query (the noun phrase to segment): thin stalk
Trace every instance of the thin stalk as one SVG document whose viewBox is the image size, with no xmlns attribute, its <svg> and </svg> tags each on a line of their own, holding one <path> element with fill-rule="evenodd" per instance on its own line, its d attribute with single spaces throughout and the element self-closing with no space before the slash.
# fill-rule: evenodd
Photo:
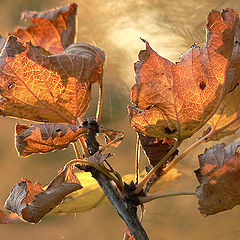
<svg viewBox="0 0 240 240">
<path fill-rule="evenodd" d="M 135 183 L 138 184 L 139 180 L 139 168 L 140 152 L 140 141 L 139 136 L 137 133 L 136 144 L 136 150 L 135 165 Z"/>
<path fill-rule="evenodd" d="M 196 195 L 196 192 L 172 192 L 174 193 L 160 194 L 152 195 L 143 197 L 139 197 L 139 201 L 142 203 L 146 203 L 151 201 L 154 200 L 164 198 L 176 196 L 191 195 Z"/>
<path fill-rule="evenodd" d="M 79 138 L 79 141 L 82 148 L 82 150 L 84 153 L 85 157 L 90 157 L 89 151 L 88 150 L 83 139 L 81 138 Z"/>
<path fill-rule="evenodd" d="M 205 142 L 205 140 L 212 137 L 217 133 L 223 129 L 215 130 L 213 127 L 210 132 L 201 138 L 193 144 L 188 148 L 179 156 L 175 159 L 164 169 L 164 172 L 165 174 L 169 171 L 174 167 L 175 167 L 177 163 L 178 163 L 187 155 L 191 152 L 197 147 L 204 142 Z M 161 175 L 160 179 L 162 177 Z"/>
<path fill-rule="evenodd" d="M 123 133 L 121 136 L 115 138 L 115 139 L 103 146 L 102 147 L 99 151 L 101 152 L 99 153 L 101 153 L 107 149 L 109 147 L 115 143 L 121 141 L 124 137 Z"/>
<path fill-rule="evenodd" d="M 101 120 L 102 105 L 103 103 L 103 86 L 101 83 L 99 86 L 99 95 L 97 108 L 96 115 L 96 122 L 99 124 Z"/>
<path fill-rule="evenodd" d="M 74 159 L 70 161 L 64 166 L 64 170 L 65 169 L 71 165 L 73 164 L 77 164 L 78 162 L 78 164 L 87 165 L 92 167 L 98 170 L 108 177 L 110 179 L 115 182 L 117 186 L 119 189 L 123 189 L 123 185 L 116 177 L 111 174 L 113 172 L 109 170 L 104 167 L 101 167 L 100 165 L 89 162 L 89 161 L 77 159 Z"/>
<path fill-rule="evenodd" d="M 158 164 L 154 166 L 154 167 L 143 179 L 136 187 L 136 190 L 133 192 L 136 194 L 140 193 L 145 185 L 149 180 L 155 173 L 159 168 L 160 167 L 167 161 L 165 160 L 168 160 L 175 151 L 181 144 L 183 140 L 178 140 L 176 143 L 164 157 L 160 160 Z"/>
<path fill-rule="evenodd" d="M 80 153 L 78 149 L 77 143 L 75 142 L 72 144 L 75 152 L 75 154 L 78 160 L 79 159 L 81 158 Z"/>
</svg>

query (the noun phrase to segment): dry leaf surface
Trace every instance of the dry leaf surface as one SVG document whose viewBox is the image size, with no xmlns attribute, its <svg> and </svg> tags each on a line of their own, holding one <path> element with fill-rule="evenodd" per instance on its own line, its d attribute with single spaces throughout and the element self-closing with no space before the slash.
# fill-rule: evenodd
<svg viewBox="0 0 240 240">
<path fill-rule="evenodd" d="M 99 129 L 100 131 L 103 135 L 105 139 L 105 143 L 107 144 L 111 143 L 111 146 L 116 147 L 118 147 L 121 143 L 121 142 L 124 137 L 124 133 L 116 130 L 104 128 L 105 127 L 102 127 Z"/>
<path fill-rule="evenodd" d="M 24 220 L 28 222 L 35 223 L 39 222 L 42 218 L 44 216 L 62 202 L 65 196 L 73 192 L 82 188 L 81 184 L 70 168 L 66 168 L 66 169 L 59 173 L 56 178 L 51 181 L 46 190 L 43 190 L 41 185 L 37 181 L 34 185 L 30 180 L 24 179 L 15 186 L 12 190 L 5 204 L 6 209 L 11 211 L 19 216 Z"/>
<path fill-rule="evenodd" d="M 71 5 L 43 12 L 28 12 L 26 11 L 22 13 L 22 19 L 26 19 L 30 20 L 32 24 L 25 28 L 18 28 L 14 34 L 14 36 L 20 38 L 26 42 L 30 42 L 36 46 L 41 46 L 52 54 L 56 54 L 61 52 L 67 47 L 74 42 L 75 34 L 75 19 L 77 8 L 77 4 L 71 4 Z"/>
<path fill-rule="evenodd" d="M 2 97 L 0 103 L 0 111 L 1 115 L 12 116 L 25 119 L 44 122 L 62 122 L 75 123 L 76 119 L 81 116 L 86 112 L 91 96 L 91 83 L 96 82 L 101 83 L 104 58 L 104 54 L 99 48 L 83 43 L 72 44 L 60 54 L 50 55 L 43 49 L 35 46 L 10 35 L 0 56 L 0 90 Z"/>
<path fill-rule="evenodd" d="M 154 51 L 146 40 L 146 50 L 139 52 L 139 61 L 135 64 L 136 78 L 136 83 L 132 88 L 132 101 L 134 105 L 129 107 L 129 111 L 131 123 L 134 129 L 139 132 L 152 137 L 175 137 L 182 139 L 189 137 L 203 126 L 215 112 L 222 99 L 223 95 L 233 88 L 236 84 L 236 79 L 228 76 L 230 61 L 234 45 L 235 30 L 238 22 L 238 14 L 234 10 L 226 9 L 221 12 L 213 11 L 208 15 L 207 32 L 207 40 L 201 49 L 194 44 L 181 58 L 181 61 L 175 64 L 160 56 Z"/>
<path fill-rule="evenodd" d="M 167 153 L 171 148 L 175 145 L 176 141 L 174 138 L 158 138 L 145 136 L 141 134 L 138 134 L 139 136 L 140 141 L 144 151 L 149 161 L 149 164 L 153 167 L 158 164 L 158 163 Z M 178 154 L 178 150 L 176 150 L 172 156 L 166 161 L 166 163 L 171 162 L 175 156 L 176 155 Z M 162 172 L 162 170 L 165 166 L 164 164 L 157 170 L 156 175 L 159 176 L 160 176 Z"/>
<path fill-rule="evenodd" d="M 206 216 L 215 214 L 224 211 L 231 209 L 235 206 L 240 204 L 240 187 L 239 189 L 240 181 L 240 156 L 238 152 L 236 152 L 240 144 L 240 140 L 239 139 L 227 147 L 225 144 L 219 144 L 209 149 L 206 149 L 204 154 L 199 155 L 200 168 L 195 171 L 197 177 L 201 185 L 197 189 L 197 197 L 199 198 L 200 212 Z"/>
<path fill-rule="evenodd" d="M 57 149 L 63 149 L 67 147 L 71 142 L 75 142 L 83 134 L 88 132 L 88 130 L 77 125 L 64 124 L 54 123 L 47 123 L 43 124 L 36 124 L 32 126 L 25 125 L 21 124 L 16 124 L 16 133 L 15 144 L 18 152 L 21 157 L 25 157 L 30 155 L 34 153 L 44 153 L 56 150 Z"/>
</svg>

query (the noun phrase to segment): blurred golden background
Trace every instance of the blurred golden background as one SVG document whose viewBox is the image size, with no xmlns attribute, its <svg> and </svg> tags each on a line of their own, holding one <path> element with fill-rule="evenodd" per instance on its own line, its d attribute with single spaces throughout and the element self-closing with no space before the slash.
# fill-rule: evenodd
<svg viewBox="0 0 240 240">
<path fill-rule="evenodd" d="M 150 1 L 146 0 L 81 0 L 75 1 L 78 5 L 78 41 L 86 42 L 96 45 L 105 51 L 106 59 L 104 77 L 104 99 L 102 119 L 102 125 L 122 131 L 127 135 L 118 149 L 110 149 L 116 155 L 111 160 L 113 167 L 122 174 L 134 173 L 135 135 L 129 124 L 126 107 L 129 102 L 130 88 L 134 81 L 134 72 L 133 65 L 137 58 L 138 52 L 145 47 L 139 37 L 145 38 L 160 55 L 175 61 L 195 42 L 200 44 L 204 42 L 206 17 L 207 13 L 212 9 L 218 9 L 228 7 L 240 11 L 240 4 L 238 0 L 225 1 L 221 0 L 184 0 L 180 1 L 154 0 Z M 151 240 L 168 240 L 175 239 L 182 240 L 203 239 L 234 240 L 240 238 L 240 208 L 236 207 L 231 211 L 205 218 L 200 215 L 198 211 L 197 199 L 191 195 L 182 197 L 168 198 L 154 201 L 145 205 L 146 211 L 143 221 L 144 226 Z M 23 240 L 55 240 L 122 239 L 125 225 L 109 203 L 100 206 L 88 212 L 73 214 L 46 217 L 39 223 L 35 225 L 23 223 L 0 225 L 0 239 L 5 240 L 19 239 Z M 49 182 L 66 161 L 75 157 L 71 146 L 66 150 L 42 155 L 34 155 L 25 159 L 20 159 L 17 155 L 14 145 L 14 127 L 17 119 L 0 118 L 0 170 L 0 204 L 1 209 L 11 189 L 22 176 L 44 184 Z M 20 20 L 21 12 L 25 10 L 42 11 L 71 3 L 71 1 L 55 0 L 7 0 L 1 0 L 0 17 L 0 32 L 4 36 L 13 31 L 16 26 L 22 24 Z M 199 148 L 178 165 L 183 176 L 163 192 L 182 191 L 194 191 L 198 183 L 192 171 L 198 167 L 197 154 L 202 153 L 206 147 L 217 143 L 210 143 Z M 97 95 L 95 87 L 91 106 L 86 116 L 93 116 L 95 110 Z M 141 169 L 145 166 L 146 160 L 143 153 L 141 159 Z M 186 147 L 198 137 L 187 140 L 182 148 Z M 224 139 L 227 144 L 240 134 L 236 134 L 229 139 Z"/>
</svg>

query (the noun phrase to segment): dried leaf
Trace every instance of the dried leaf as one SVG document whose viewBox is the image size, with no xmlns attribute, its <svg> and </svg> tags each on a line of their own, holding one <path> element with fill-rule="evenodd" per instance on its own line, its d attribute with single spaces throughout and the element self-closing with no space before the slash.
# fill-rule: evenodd
<svg viewBox="0 0 240 240">
<path fill-rule="evenodd" d="M 99 165 L 103 163 L 103 161 L 104 161 L 108 158 L 112 156 L 113 155 L 109 153 L 105 154 L 102 155 L 100 152 L 100 151 L 95 152 L 97 153 L 93 153 L 95 154 L 87 158 L 87 161 L 92 163 L 97 164 Z"/>
<path fill-rule="evenodd" d="M 103 135 L 105 139 L 106 144 L 112 143 L 111 146 L 116 147 L 118 147 L 121 143 L 121 142 L 124 137 L 124 133 L 119 131 L 105 128 L 101 127 L 100 130 L 100 131 Z"/>
<path fill-rule="evenodd" d="M 91 173 L 87 172 L 77 172 L 75 174 L 83 187 L 83 188 L 79 190 L 72 193 L 65 197 L 61 204 L 55 208 L 53 210 L 51 213 L 74 213 L 88 211 L 96 207 L 100 204 L 108 201 L 104 201 L 105 197 L 104 193 L 97 182 L 91 175 Z"/>
<path fill-rule="evenodd" d="M 228 136 L 235 133 L 239 129 L 240 125 L 240 120 L 234 120 L 240 117 L 238 115 L 240 111 L 240 108 L 238 103 L 240 99 L 240 85 L 239 87 L 240 79 L 240 22 L 236 26 L 235 42 L 233 50 L 231 59 L 230 60 L 228 76 L 229 77 L 237 80 L 237 84 L 234 89 L 227 94 L 224 98 L 216 113 L 212 117 L 208 122 L 214 129 L 218 131 L 223 128 L 223 130 L 214 135 L 210 140 L 214 141 L 218 141 L 223 137 Z"/>
<path fill-rule="evenodd" d="M 75 142 L 81 135 L 88 132 L 88 130 L 77 125 L 64 124 L 54 123 L 47 123 L 43 124 L 37 124 L 30 127 L 26 125 L 16 124 L 16 147 L 18 152 L 21 157 L 25 157 L 30 155 L 33 153 L 44 153 L 56 150 L 57 149 L 63 149 L 67 147 L 71 142 Z"/>
<path fill-rule="evenodd" d="M 175 64 L 161 57 L 150 47 L 149 43 L 143 40 L 146 44 L 146 50 L 139 52 L 139 61 L 135 64 L 136 78 L 136 83 L 132 88 L 132 101 L 134 105 L 129 107 L 129 112 L 132 126 L 136 131 L 152 137 L 176 137 L 180 139 L 186 138 L 192 135 L 204 125 L 215 112 L 224 95 L 236 85 L 236 80 L 228 75 L 230 60 L 234 44 L 235 30 L 238 19 L 238 14 L 234 10 L 226 9 L 221 12 L 213 11 L 208 15 L 207 32 L 207 41 L 201 49 L 194 44 L 182 57 L 180 62 Z"/>
<path fill-rule="evenodd" d="M 200 212 L 206 216 L 215 214 L 224 211 L 231 209 L 235 206 L 240 204 L 240 191 L 239 187 L 240 183 L 240 156 L 238 152 L 236 152 L 240 144 L 240 139 L 237 139 L 235 142 L 228 146 L 224 144 L 219 144 L 209 149 L 206 149 L 204 154 L 199 155 L 200 168 L 194 171 L 200 183 L 197 189 L 197 197 L 199 198 Z"/>
<path fill-rule="evenodd" d="M 54 208 L 61 203 L 65 196 L 77 190 L 82 188 L 81 184 L 70 168 L 66 168 L 66 169 L 59 173 L 56 178 L 51 181 L 46 190 L 43 190 L 41 185 L 37 181 L 34 185 L 30 180 L 24 179 L 15 186 L 12 190 L 5 204 L 5 208 L 15 213 L 19 216 L 24 220 L 28 222 L 35 223 L 39 222 L 42 218 L 44 216 Z"/>
<path fill-rule="evenodd" d="M 240 108 L 239 102 L 240 100 L 240 85 L 238 85 L 234 90 L 226 95 L 218 110 L 208 122 L 215 130 L 223 129 L 225 130 L 221 131 L 212 137 L 210 140 L 214 141 L 218 141 L 219 140 L 223 137 L 233 134 L 239 129 L 240 125 L 240 121 L 239 119 L 229 126 L 227 125 L 236 119 L 239 118 Z M 227 128 L 225 127 L 228 126 Z"/>
<path fill-rule="evenodd" d="M 4 46 L 5 41 L 4 37 L 0 35 L 0 52 Z"/>
<path fill-rule="evenodd" d="M 149 164 L 154 167 L 154 166 L 158 164 L 158 163 L 167 153 L 171 148 L 175 145 L 176 141 L 174 138 L 158 138 L 145 136 L 139 133 L 139 138 L 144 151 L 149 161 Z M 178 154 L 178 150 L 176 150 L 173 154 L 166 162 L 166 164 L 169 162 L 171 162 L 175 156 L 176 155 Z M 157 170 L 156 175 L 159 176 L 162 174 L 162 170 L 165 166 L 164 164 Z"/>
<path fill-rule="evenodd" d="M 32 23 L 29 27 L 25 28 L 18 28 L 14 34 L 14 36 L 20 38 L 26 42 L 30 42 L 36 46 L 41 46 L 52 54 L 56 54 L 61 52 L 67 47 L 74 42 L 75 34 L 75 19 L 77 8 L 77 4 L 70 4 L 72 5 L 50 10 L 45 12 L 28 12 L 26 11 L 22 13 L 22 19 L 29 19 Z"/>
<path fill-rule="evenodd" d="M 35 121 L 48 122 L 62 122 L 75 123 L 76 119 L 85 113 L 90 102 L 91 86 L 92 82 L 97 82 L 101 83 L 104 58 L 104 54 L 99 48 L 83 43 L 73 44 L 67 48 L 64 52 L 56 55 L 49 55 L 41 48 L 33 46 L 31 43 L 26 43 L 19 39 L 10 35 L 0 56 L 0 90 L 2 97 L 0 104 L 0 115 L 11 116 Z"/>
<path fill-rule="evenodd" d="M 15 222 L 19 220 L 19 217 L 15 214 L 11 214 L 7 215 L 4 211 L 0 210 L 0 224 L 6 224 Z"/>
</svg>

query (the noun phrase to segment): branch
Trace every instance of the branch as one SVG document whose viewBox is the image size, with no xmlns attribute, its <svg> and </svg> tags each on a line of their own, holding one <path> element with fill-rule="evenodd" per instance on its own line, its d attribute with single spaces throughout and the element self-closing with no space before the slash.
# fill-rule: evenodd
<svg viewBox="0 0 240 240">
<path fill-rule="evenodd" d="M 142 225 L 137 216 L 136 207 L 134 207 L 128 206 L 127 202 L 120 196 L 117 190 L 112 184 L 110 180 L 103 174 L 101 172 L 97 171 L 97 172 L 93 174 L 93 176 L 97 181 L 107 197 L 118 213 L 120 217 L 124 220 L 129 229 L 136 240 L 149 240 L 149 239 Z"/>
</svg>

